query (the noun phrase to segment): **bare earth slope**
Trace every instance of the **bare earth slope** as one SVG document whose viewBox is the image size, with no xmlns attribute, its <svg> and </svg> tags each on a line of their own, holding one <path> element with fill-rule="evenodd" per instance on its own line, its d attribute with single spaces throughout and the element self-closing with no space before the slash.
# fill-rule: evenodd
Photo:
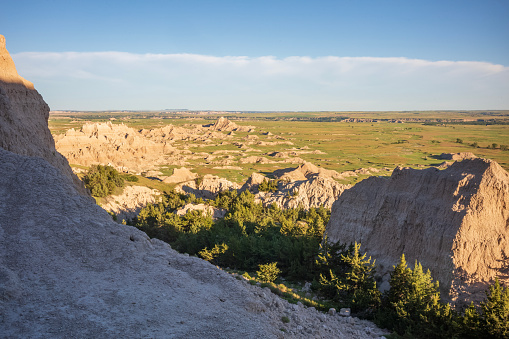
<svg viewBox="0 0 509 339">
<path fill-rule="evenodd" d="M 382 273 L 387 273 L 404 253 L 409 264 L 418 259 L 425 268 L 429 268 L 435 278 L 439 280 L 442 291 L 459 302 L 470 293 L 476 293 L 485 289 L 485 283 L 497 277 L 509 283 L 509 174 L 494 161 L 477 158 L 458 161 L 443 171 L 433 168 L 422 170 L 396 168 L 391 177 L 370 177 L 345 192 L 333 205 L 331 218 L 325 232 L 331 242 L 360 242 L 364 251 L 376 259 Z"/>
</svg>

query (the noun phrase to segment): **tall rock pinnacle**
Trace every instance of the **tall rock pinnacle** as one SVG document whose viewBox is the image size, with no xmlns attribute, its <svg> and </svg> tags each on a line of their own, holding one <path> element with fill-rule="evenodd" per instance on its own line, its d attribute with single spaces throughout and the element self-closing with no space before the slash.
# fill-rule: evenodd
<svg viewBox="0 0 509 339">
<path fill-rule="evenodd" d="M 22 155 L 42 157 L 58 169 L 66 176 L 72 179 L 76 187 L 81 194 L 87 194 L 83 184 L 72 172 L 66 159 L 56 151 L 54 141 L 48 127 L 49 107 L 38 92 L 34 89 L 34 85 L 20 76 L 11 57 L 6 48 L 5 36 L 0 35 L 0 148 Z"/>
</svg>

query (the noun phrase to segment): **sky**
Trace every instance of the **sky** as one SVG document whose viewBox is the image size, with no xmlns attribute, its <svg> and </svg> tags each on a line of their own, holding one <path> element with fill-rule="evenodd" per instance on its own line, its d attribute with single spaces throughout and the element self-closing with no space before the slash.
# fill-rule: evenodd
<svg viewBox="0 0 509 339">
<path fill-rule="evenodd" d="M 293 111 L 344 111 L 509 109 L 509 0 L 416 0 L 256 1 L 198 0 L 176 1 L 119 1 L 115 0 L 57 1 L 0 0 L 0 33 L 6 37 L 7 48 L 14 60 L 19 74 L 33 83 L 53 110 L 159 110 L 163 109 Z"/>
</svg>

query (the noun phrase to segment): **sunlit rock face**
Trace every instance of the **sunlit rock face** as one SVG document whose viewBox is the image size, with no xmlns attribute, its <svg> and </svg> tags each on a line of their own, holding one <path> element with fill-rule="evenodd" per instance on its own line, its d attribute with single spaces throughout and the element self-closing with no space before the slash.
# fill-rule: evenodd
<svg viewBox="0 0 509 339">
<path fill-rule="evenodd" d="M 332 215 L 325 231 L 329 241 L 345 243 L 360 242 L 364 251 L 377 260 L 378 272 L 387 275 L 404 252 L 408 263 L 421 262 L 424 268 L 429 268 L 435 278 L 439 280 L 443 294 L 457 302 L 478 296 L 482 299 L 485 285 L 497 277 L 508 284 L 509 247 L 509 174 L 494 161 L 478 158 L 456 162 L 443 171 L 433 168 L 418 170 L 407 168 L 396 168 L 391 177 L 372 177 L 361 182 L 343 193 L 332 207 Z"/>
<path fill-rule="evenodd" d="M 55 144 L 48 127 L 49 107 L 44 101 L 42 97 L 34 88 L 32 83 L 19 76 L 13 61 L 6 48 L 5 38 L 0 34 L 0 147 L 6 150 L 23 155 L 42 157 L 68 177 L 72 179 L 76 187 L 81 194 L 87 194 L 83 184 L 72 172 L 66 159 L 55 150 Z"/>
</svg>

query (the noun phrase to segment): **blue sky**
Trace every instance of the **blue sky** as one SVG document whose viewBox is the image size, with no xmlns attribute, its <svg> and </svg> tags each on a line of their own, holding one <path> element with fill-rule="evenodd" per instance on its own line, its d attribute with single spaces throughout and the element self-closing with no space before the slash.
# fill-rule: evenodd
<svg viewBox="0 0 509 339">
<path fill-rule="evenodd" d="M 7 47 L 16 63 L 19 73 L 34 83 L 52 109 L 100 110 L 105 109 L 153 109 L 176 108 L 232 110 L 392 110 L 447 109 L 509 109 L 509 0 L 411 1 L 220 1 L 18 1 L 4 1 L 0 15 L 0 33 L 7 38 Z"/>
</svg>

